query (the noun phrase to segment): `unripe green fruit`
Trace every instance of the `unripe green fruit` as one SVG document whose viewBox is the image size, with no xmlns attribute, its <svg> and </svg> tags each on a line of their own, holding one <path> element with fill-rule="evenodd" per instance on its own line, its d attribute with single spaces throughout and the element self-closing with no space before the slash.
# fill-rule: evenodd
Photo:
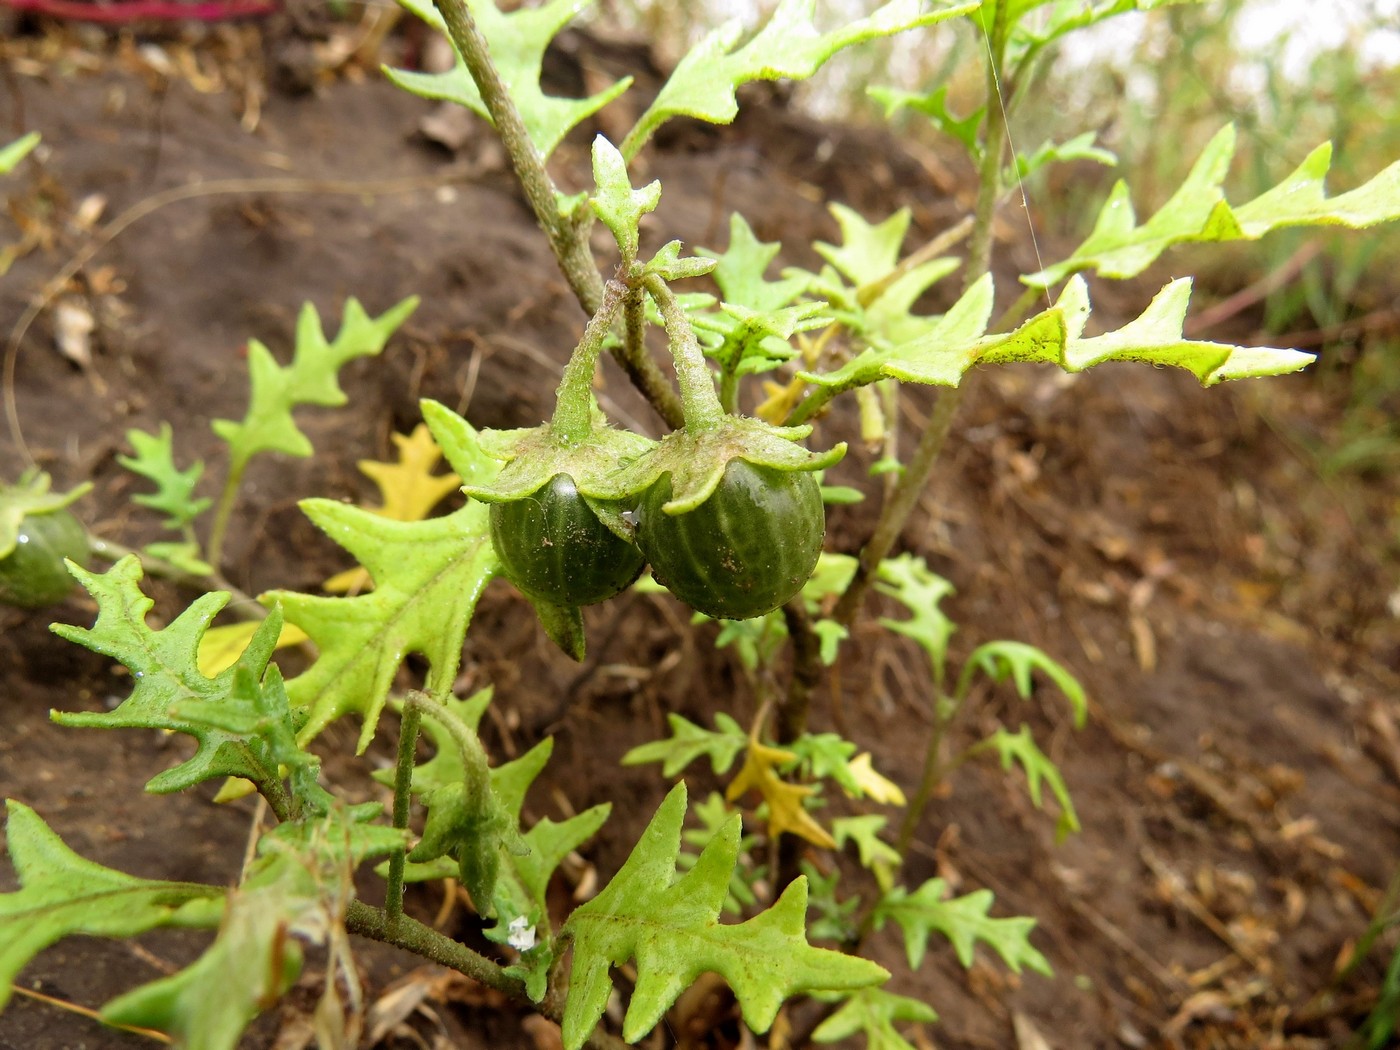
<svg viewBox="0 0 1400 1050">
<path fill-rule="evenodd" d="M 645 563 L 640 551 L 605 527 L 578 491 L 571 476 L 562 473 L 527 497 L 490 505 L 491 539 L 508 578 L 527 596 L 562 606 L 591 605 L 615 596 L 637 579 Z"/>
<path fill-rule="evenodd" d="M 75 583 L 64 564 L 65 557 L 82 565 L 89 554 L 87 534 L 80 522 L 67 510 L 60 510 L 28 516 L 20 522 L 16 546 L 10 554 L 0 560 L 0 603 L 25 608 L 36 608 L 57 603 L 69 594 Z"/>
<path fill-rule="evenodd" d="M 672 496 L 670 476 L 665 474 L 644 494 L 638 512 L 637 541 L 657 580 L 694 609 L 716 618 L 745 619 L 771 613 L 799 592 L 815 569 L 824 538 L 825 522 L 820 487 L 812 472 L 784 471 L 731 459 L 716 490 L 695 509 L 674 516 L 661 509 Z"/>
</svg>

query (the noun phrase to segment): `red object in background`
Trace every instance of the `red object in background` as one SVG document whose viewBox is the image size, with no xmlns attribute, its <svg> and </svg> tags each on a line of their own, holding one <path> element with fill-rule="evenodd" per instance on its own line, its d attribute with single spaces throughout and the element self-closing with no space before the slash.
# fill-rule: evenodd
<svg viewBox="0 0 1400 1050">
<path fill-rule="evenodd" d="M 266 15 L 278 9 L 276 0 L 196 0 L 187 4 L 176 0 L 0 0 L 0 5 L 17 11 L 34 13 L 67 20 L 114 24 L 142 21 L 220 21 Z"/>
</svg>

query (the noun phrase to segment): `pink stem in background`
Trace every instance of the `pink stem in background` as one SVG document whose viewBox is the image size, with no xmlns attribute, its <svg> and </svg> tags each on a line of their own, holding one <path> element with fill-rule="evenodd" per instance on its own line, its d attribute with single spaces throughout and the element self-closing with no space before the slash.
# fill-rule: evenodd
<svg viewBox="0 0 1400 1050">
<path fill-rule="evenodd" d="M 190 20 L 211 22 L 266 15 L 278 9 L 275 0 L 208 0 L 204 2 L 182 3 L 177 0 L 120 0 L 108 3 L 79 0 L 0 0 L 0 6 L 67 20 L 114 24 L 142 21 L 173 21 Z"/>
</svg>

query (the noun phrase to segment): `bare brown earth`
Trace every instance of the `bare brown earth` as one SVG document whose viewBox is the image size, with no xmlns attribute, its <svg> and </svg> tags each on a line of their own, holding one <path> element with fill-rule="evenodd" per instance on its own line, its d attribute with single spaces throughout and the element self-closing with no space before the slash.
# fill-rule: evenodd
<svg viewBox="0 0 1400 1050">
<path fill-rule="evenodd" d="M 1035 642 L 1075 670 L 1095 701 L 1089 726 L 1072 732 L 1058 697 L 985 693 L 963 734 L 1026 720 L 1064 771 L 1085 827 L 1060 846 L 1016 775 L 973 763 L 930 808 L 907 862 L 911 885 L 938 874 L 962 892 L 992 888 L 998 915 L 1031 914 L 1056 977 L 1012 976 L 989 954 L 967 972 L 936 943 L 920 973 L 897 977 L 895 989 L 928 1000 L 942 1018 L 917 1039 L 950 1050 L 1046 1045 L 1061 1050 L 1107 1047 L 1339 1047 L 1369 1005 L 1392 942 L 1340 985 L 1331 983 L 1400 859 L 1400 736 L 1396 704 L 1389 478 L 1322 480 L 1308 454 L 1335 435 L 1342 399 L 1316 374 L 1209 392 L 1168 371 L 1110 367 L 1072 380 L 1033 368 L 974 374 L 949 453 L 904 541 L 956 584 L 954 656 L 1000 636 Z M 220 461 L 209 419 L 243 414 L 245 341 L 256 337 L 284 354 L 300 303 L 311 300 L 332 323 L 350 294 L 377 313 L 410 293 L 424 302 L 382 358 L 347 368 L 350 410 L 303 414 L 318 457 L 255 464 L 227 557 L 230 579 L 250 594 L 276 585 L 309 590 L 346 563 L 295 508 L 297 497 L 370 498 L 354 461 L 389 456 L 389 433 L 413 428 L 418 397 L 435 396 L 483 426 L 532 426 L 547 415 L 558 369 L 584 322 L 488 135 L 479 125 L 454 155 L 416 132 L 429 107 L 352 65 L 332 74 L 305 37 L 282 26 L 156 40 L 169 66 L 131 39 L 49 30 L 5 41 L 0 127 L 44 132 L 44 151 L 8 181 L 11 217 L 0 244 L 27 232 L 38 242 L 0 284 L 4 329 L 94 233 L 79 223 L 83 201 L 102 195 L 102 223 L 170 188 L 202 183 L 209 191 L 153 207 L 98 251 L 60 293 L 94 313 L 92 362 L 79 367 L 54 351 L 50 311 L 31 328 L 16 360 L 16 397 L 26 443 L 59 485 L 94 482 L 79 511 L 97 532 L 132 545 L 157 537 L 152 517 L 126 502 L 137 485 L 115 462 L 126 428 L 173 424 L 182 460 Z M 589 612 L 591 661 L 581 670 L 550 647 L 520 599 L 503 583 L 490 589 L 468 641 L 465 687 L 496 685 L 488 745 L 505 757 L 550 730 L 556 757 L 530 798 L 537 817 L 610 799 L 619 812 L 585 853 L 606 879 L 667 787 L 654 768 L 620 768 L 623 751 L 662 734 L 668 710 L 708 723 L 715 710 L 754 713 L 742 676 L 670 599 L 631 596 Z M 156 799 L 140 786 L 182 751 L 181 739 L 56 728 L 49 709 L 98 709 L 125 694 L 120 669 L 49 634 L 48 622 L 90 623 L 92 603 L 78 596 L 40 613 L 0 612 L 0 793 L 32 805 L 79 853 L 136 875 L 228 882 L 241 864 L 251 806 L 213 806 L 207 792 Z M 650 166 L 666 189 L 650 235 L 722 247 L 730 210 L 743 209 L 762 239 L 786 242 L 785 262 L 813 264 L 803 244 L 837 233 L 822 201 L 843 200 L 875 219 L 909 204 L 918 237 L 932 236 L 962 214 L 939 165 L 877 132 L 824 127 L 763 103 L 729 129 L 681 129 L 663 138 Z M 857 652 L 817 698 L 817 726 L 839 726 L 908 789 L 918 777 L 926 713 L 926 664 L 869 618 L 857 632 Z M 22 988 L 90 1008 L 194 955 L 199 939 L 162 935 L 133 946 L 75 939 L 45 952 L 21 977 Z M 524 1012 L 470 986 L 415 971 L 426 1008 L 379 1046 L 549 1046 L 549 1034 Z M 152 1046 L 30 997 L 17 997 L 0 1020 L 3 1050 Z M 249 1032 L 248 1047 L 300 1047 L 316 967 L 303 988 Z M 372 998 L 415 968 L 411 958 L 366 944 L 363 959 Z M 612 371 L 604 391 L 624 421 L 657 431 L 655 418 Z M 861 508 L 833 513 L 830 546 L 853 551 L 869 519 Z M 328 773 L 356 799 L 375 793 L 358 760 L 331 759 Z M 1102 290 L 1109 313 L 1139 310 L 1156 284 Z M 556 166 L 573 185 L 585 159 L 582 133 L 566 145 Z M 902 974 L 902 948 L 889 930 L 873 940 L 873 955 Z M 193 596 L 159 583 L 157 614 L 167 621 Z M 21 461 L 9 434 L 0 438 L 0 475 L 17 475 Z M 327 732 L 323 752 L 351 753 L 354 728 Z M 833 479 L 870 488 L 857 455 Z M 1000 251 L 1021 262 L 1021 236 L 1008 221 Z M 431 919 L 442 899 L 435 887 L 410 902 Z M 702 1045 L 732 1046 L 733 1028 L 720 1024 Z M 447 928 L 471 938 L 458 909 Z M 853 437 L 839 417 L 825 437 Z M 367 756 L 388 761 L 386 737 Z M 929 399 L 910 394 L 916 420 Z"/>
</svg>

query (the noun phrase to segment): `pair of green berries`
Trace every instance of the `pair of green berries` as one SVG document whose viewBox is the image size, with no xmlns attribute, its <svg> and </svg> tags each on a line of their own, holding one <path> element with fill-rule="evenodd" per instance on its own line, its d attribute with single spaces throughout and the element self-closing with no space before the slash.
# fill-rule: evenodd
<svg viewBox="0 0 1400 1050">
<path fill-rule="evenodd" d="M 819 484 L 811 472 L 778 470 L 736 458 L 729 461 L 716 490 L 696 508 L 674 515 L 661 509 L 672 497 L 670 474 L 664 474 L 644 492 L 634 510 L 622 516 L 633 526 L 633 537 L 625 538 L 603 523 L 566 473 L 560 473 L 529 497 L 491 505 L 491 536 L 507 577 L 528 597 L 562 606 L 580 606 L 605 601 L 629 586 L 649 563 L 656 580 L 697 611 L 718 619 L 746 619 L 772 612 L 798 593 L 812 574 L 822 547 L 826 523 Z"/>
</svg>

